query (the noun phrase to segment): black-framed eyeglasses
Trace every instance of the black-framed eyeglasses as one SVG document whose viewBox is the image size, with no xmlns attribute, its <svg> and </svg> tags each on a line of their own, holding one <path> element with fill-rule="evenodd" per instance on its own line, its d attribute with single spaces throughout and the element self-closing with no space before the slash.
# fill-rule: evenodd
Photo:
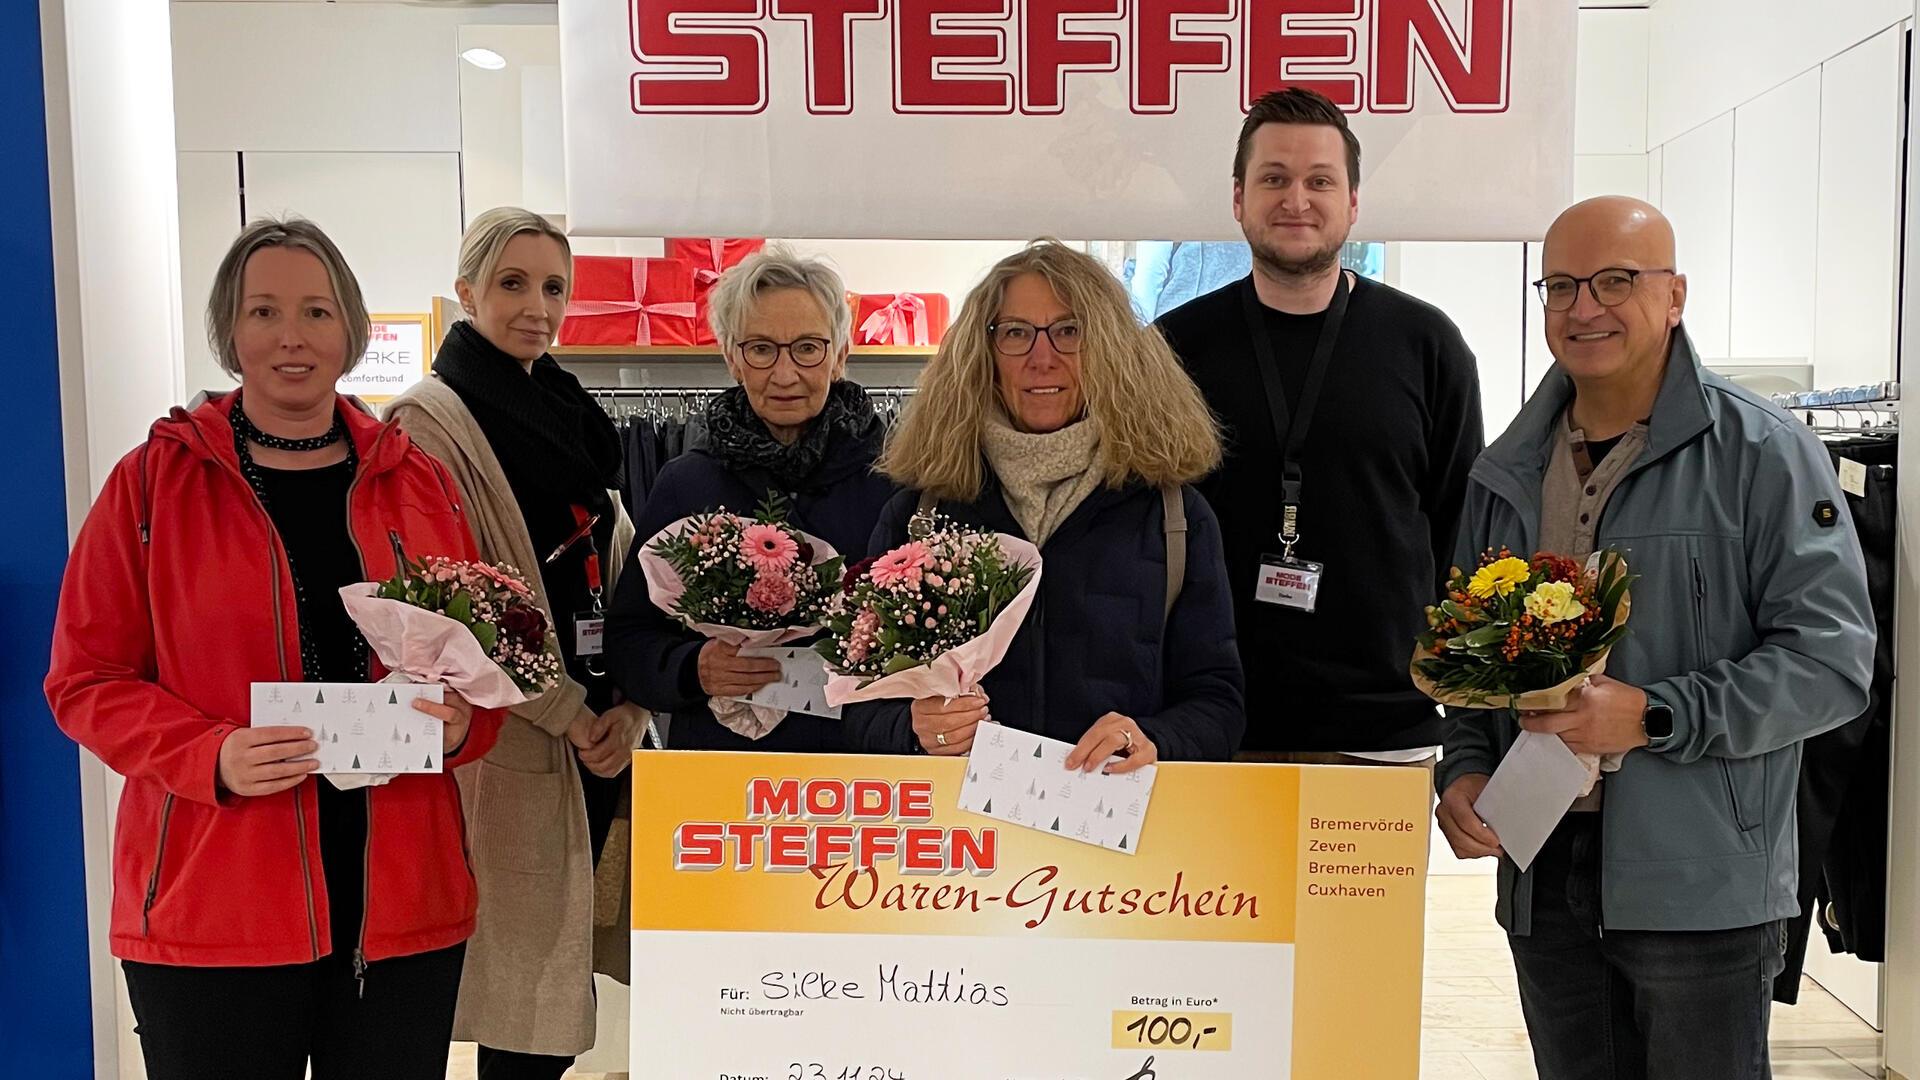
<svg viewBox="0 0 1920 1080">
<path fill-rule="evenodd" d="M 780 342 L 764 338 L 753 338 L 739 342 L 737 346 L 745 363 L 752 368 L 763 370 L 772 368 L 778 361 L 781 351 L 785 350 L 796 365 L 802 368 L 817 367 L 826 360 L 832 345 L 827 339 L 814 336 L 804 336 L 788 342 Z"/>
<path fill-rule="evenodd" d="M 1076 354 L 1080 349 L 1084 337 L 1079 319 L 1069 317 L 1044 326 L 1037 326 L 1022 320 L 1001 320 L 989 324 L 988 330 L 996 351 L 1003 355 L 1017 357 L 1029 355 L 1040 336 L 1045 335 L 1055 352 L 1064 355 Z"/>
<path fill-rule="evenodd" d="M 1619 306 L 1631 296 L 1638 278 L 1646 274 L 1675 274 L 1674 269 L 1637 269 L 1616 267 L 1603 269 L 1588 277 L 1578 278 L 1568 275 L 1550 275 L 1533 283 L 1546 310 L 1556 312 L 1569 311 L 1576 303 L 1580 287 L 1584 284 L 1597 303 L 1608 308 Z"/>
</svg>

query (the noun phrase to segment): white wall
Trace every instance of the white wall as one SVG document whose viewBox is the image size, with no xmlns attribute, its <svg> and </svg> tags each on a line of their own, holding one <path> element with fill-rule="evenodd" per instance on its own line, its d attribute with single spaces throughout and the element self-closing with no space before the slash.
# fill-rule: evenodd
<svg viewBox="0 0 1920 1080">
<path fill-rule="evenodd" d="M 1887 1067 L 1909 1080 L 1920 1080 L 1920 919 L 1914 916 L 1920 909 L 1920 781 L 1920 688 L 1920 680 L 1909 676 L 1895 683 L 1895 723 L 1891 763 L 1890 854 L 1885 1012 L 1887 1017 L 1885 1059 Z M 1920 500 L 1910 482 L 1899 499 L 1896 636 L 1903 644 L 1896 657 L 1899 668 L 1910 672 L 1917 660 L 1911 643 L 1920 637 Z M 1908 288 L 1905 295 L 1903 353 L 1920 352 L 1920 289 Z M 1920 190 L 1910 186 L 1903 248 L 1909 262 L 1920 258 Z M 1909 438 L 1901 445 L 1899 469 L 1911 478 L 1920 467 L 1920 439 Z M 1909 113 L 1909 176 L 1920 170 L 1920 141 Z M 1920 401 L 1905 399 L 1902 422 L 1911 431 L 1920 417 Z"/>
<path fill-rule="evenodd" d="M 1893 377 L 1900 237 L 1891 224 L 1897 219 L 1900 171 L 1901 85 L 1904 33 L 1896 27 L 1829 61 L 1822 69 L 1821 126 L 1814 352 L 1816 371 L 1827 386 L 1867 384 Z"/>
<path fill-rule="evenodd" d="M 1513 243 L 1448 243 L 1428 242 L 1391 245 L 1387 276 L 1389 283 L 1440 308 L 1457 324 L 1476 358 L 1480 376 L 1486 436 L 1489 442 L 1505 430 L 1519 410 L 1529 385 L 1525 376 L 1522 331 L 1522 306 L 1528 297 L 1526 245 Z"/>
<path fill-rule="evenodd" d="M 1901 0 L 1697 0 L 1659 0 L 1648 8 L 1650 44 L 1648 110 L 1648 141 L 1658 146 L 1751 100 L 1913 15 L 1912 5 Z"/>
<path fill-rule="evenodd" d="M 111 0 L 40 0 L 66 458 L 70 526 L 77 531 L 92 499 L 117 461 L 144 438 L 151 422 L 182 397 L 180 260 L 176 208 L 168 12 L 165 6 L 115 3 Z M 101 1080 L 117 1077 L 124 1063 L 137 1060 L 117 968 L 107 950 L 112 821 L 121 783 L 92 754 L 81 752 L 80 776 L 94 1014 L 95 1074 Z"/>
<path fill-rule="evenodd" d="M 1821 79 L 1817 68 L 1737 109 L 1734 120 L 1729 355 L 1742 358 L 1807 358 L 1812 356 L 1819 187 Z"/>
<path fill-rule="evenodd" d="M 1732 265 L 1734 118 L 1731 112 L 1665 145 L 1661 207 L 1676 228 L 1679 266 L 1689 277 L 1686 322 L 1703 359 L 1729 357 Z"/>
</svg>

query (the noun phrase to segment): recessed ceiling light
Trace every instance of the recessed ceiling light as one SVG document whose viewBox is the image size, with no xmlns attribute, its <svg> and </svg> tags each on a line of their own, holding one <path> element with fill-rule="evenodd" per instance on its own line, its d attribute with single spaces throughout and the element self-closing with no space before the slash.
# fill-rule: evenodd
<svg viewBox="0 0 1920 1080">
<path fill-rule="evenodd" d="M 490 49 L 482 48 L 471 48 L 462 53 L 462 58 L 469 63 L 486 70 L 500 70 L 506 67 L 507 61 L 502 55 Z"/>
</svg>

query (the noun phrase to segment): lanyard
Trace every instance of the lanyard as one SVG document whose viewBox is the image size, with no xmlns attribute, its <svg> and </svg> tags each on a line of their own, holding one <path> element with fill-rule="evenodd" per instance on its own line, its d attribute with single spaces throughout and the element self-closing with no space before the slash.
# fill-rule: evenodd
<svg viewBox="0 0 1920 1080">
<path fill-rule="evenodd" d="M 1256 353 L 1256 368 L 1267 397 L 1276 441 L 1281 457 L 1283 521 L 1280 536 L 1284 549 L 1283 556 L 1289 559 L 1300 537 L 1298 525 L 1302 493 L 1302 472 L 1299 461 L 1347 310 L 1349 291 L 1346 271 L 1340 271 L 1337 287 L 1324 319 L 1302 390 L 1302 398 L 1297 409 L 1290 409 L 1269 328 L 1251 276 L 1242 282 L 1243 311 Z"/>
<path fill-rule="evenodd" d="M 545 559 L 548 564 L 556 562 L 577 544 L 585 540 L 588 550 L 585 566 L 587 581 L 593 600 L 595 613 L 603 610 L 602 593 L 602 578 L 599 554 L 591 532 L 601 516 L 591 513 L 584 506 L 574 505 L 570 508 L 577 523 L 577 529 Z"/>
</svg>

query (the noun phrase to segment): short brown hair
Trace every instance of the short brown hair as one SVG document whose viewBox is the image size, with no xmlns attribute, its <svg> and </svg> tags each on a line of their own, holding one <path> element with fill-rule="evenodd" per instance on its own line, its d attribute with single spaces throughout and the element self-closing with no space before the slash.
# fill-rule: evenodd
<svg viewBox="0 0 1920 1080">
<path fill-rule="evenodd" d="M 242 373 L 234 338 L 243 291 L 246 266 L 253 254 L 267 247 L 282 247 L 306 251 L 316 257 L 326 269 L 347 335 L 343 374 L 352 372 L 363 359 L 370 338 L 370 319 L 357 279 L 336 245 L 315 223 L 299 217 L 267 218 L 249 222 L 231 245 L 216 272 L 205 318 L 206 333 L 220 367 L 236 379 Z"/>
<path fill-rule="evenodd" d="M 1266 93 L 1255 101 L 1242 125 L 1238 141 L 1234 165 L 1235 182 L 1244 182 L 1253 136 L 1259 128 L 1268 124 L 1324 125 L 1335 128 L 1341 135 L 1346 147 L 1349 186 L 1356 190 L 1360 184 L 1361 144 L 1351 130 L 1346 116 L 1330 99 L 1319 93 L 1299 86 Z"/>
</svg>

